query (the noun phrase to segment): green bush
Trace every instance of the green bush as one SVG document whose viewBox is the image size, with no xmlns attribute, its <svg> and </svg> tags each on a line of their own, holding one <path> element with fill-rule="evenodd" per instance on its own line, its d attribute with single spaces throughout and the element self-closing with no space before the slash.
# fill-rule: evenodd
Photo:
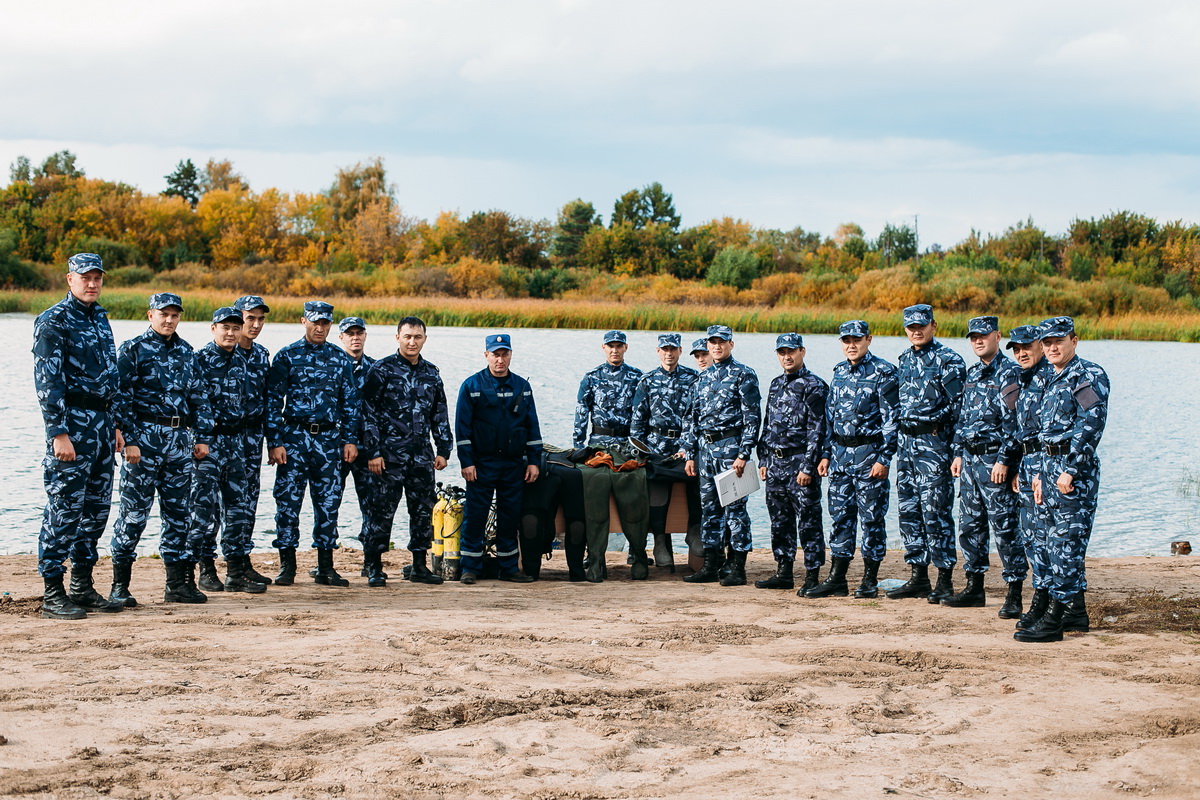
<svg viewBox="0 0 1200 800">
<path fill-rule="evenodd" d="M 760 264 L 757 254 L 750 250 L 733 247 L 726 247 L 717 254 L 706 273 L 706 284 L 711 285 L 725 285 L 740 289 L 748 289 L 759 274 Z"/>
<path fill-rule="evenodd" d="M 74 253 L 85 252 L 95 253 L 100 256 L 106 269 L 131 265 L 144 264 L 145 260 L 143 253 L 136 245 L 129 244 L 95 236 L 80 236 L 70 240 L 68 246 L 59 248 L 61 260 L 65 262 L 68 257 Z"/>
<path fill-rule="evenodd" d="M 125 287 L 148 283 L 154 279 L 154 273 L 150 268 L 139 266 L 125 266 L 107 269 L 104 282 L 111 287 Z"/>
</svg>

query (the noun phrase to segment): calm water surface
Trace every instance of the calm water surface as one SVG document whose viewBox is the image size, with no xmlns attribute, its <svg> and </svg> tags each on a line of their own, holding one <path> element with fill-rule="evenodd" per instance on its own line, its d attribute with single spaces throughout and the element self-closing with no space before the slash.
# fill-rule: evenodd
<svg viewBox="0 0 1200 800">
<path fill-rule="evenodd" d="M 1192 468 L 1192 450 L 1200 433 L 1200 369 L 1198 344 L 1099 341 L 1081 343 L 1079 354 L 1104 366 L 1113 385 L 1108 425 L 1100 450 L 1102 462 L 1101 497 L 1090 554 L 1108 556 L 1168 553 L 1171 540 L 1194 538 L 1199 500 L 1184 491 Z M 0 441 L 0 553 L 35 553 L 44 501 L 41 462 L 44 452 L 44 430 L 32 383 L 32 315 L 0 315 L 0 369 L 8 388 L 0 397 L 0 411 L 7 433 Z M 514 346 L 513 371 L 531 380 L 546 442 L 570 446 L 576 390 L 583 373 L 602 361 L 599 331 L 521 329 L 512 331 Z M 484 367 L 483 338 L 490 330 L 467 328 L 431 328 L 424 355 L 442 370 L 452 412 L 459 385 L 468 375 Z M 758 371 L 764 394 L 771 378 L 780 371 L 773 350 L 775 334 L 737 334 L 734 356 Z M 830 335 L 805 336 L 808 367 L 828 381 L 842 355 L 838 340 Z M 265 467 L 254 541 L 266 548 L 274 530 L 273 467 Z M 654 333 L 631 332 L 628 362 L 647 371 L 657 366 Z M 299 323 L 269 322 L 259 340 L 272 352 L 304 335 Z M 761 491 L 750 500 L 755 546 L 769 548 L 769 524 Z M 370 326 L 366 353 L 379 358 L 394 351 L 394 327 Z M 362 522 L 350 486 L 338 525 L 343 538 L 356 537 Z M 894 363 L 907 342 L 901 337 L 875 337 L 873 352 Z M 207 323 L 182 323 L 178 333 L 198 349 L 212 338 Z M 117 344 L 146 330 L 146 322 L 114 320 L 112 324 Z M 157 505 L 139 551 L 144 555 L 157 550 Z M 888 525 L 889 548 L 898 547 L 894 487 Z M 402 548 L 406 540 L 406 513 L 399 513 L 393 540 Z M 965 340 L 943 339 L 971 364 L 975 360 Z M 455 458 L 438 479 L 461 484 Z M 100 543 L 105 554 L 118 501 L 115 490 L 109 530 Z M 301 532 L 311 531 L 311 517 L 306 500 Z M 698 332 L 683 332 L 685 344 L 698 336 Z"/>
</svg>

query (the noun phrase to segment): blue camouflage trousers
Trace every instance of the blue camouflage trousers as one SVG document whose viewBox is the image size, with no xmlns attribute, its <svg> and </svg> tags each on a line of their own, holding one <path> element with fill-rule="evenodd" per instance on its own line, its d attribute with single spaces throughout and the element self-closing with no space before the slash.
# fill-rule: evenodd
<svg viewBox="0 0 1200 800">
<path fill-rule="evenodd" d="M 253 533 L 255 528 L 257 508 L 261 491 L 261 471 L 263 459 L 264 437 L 262 431 L 252 431 L 239 434 L 244 459 L 246 479 L 246 505 L 249 522 L 247 536 L 250 548 L 244 554 L 249 554 L 253 547 Z"/>
<path fill-rule="evenodd" d="M 996 459 L 996 455 L 974 455 L 964 452 L 960 476 L 959 519 L 959 542 L 963 555 L 963 568 L 965 572 L 982 573 L 989 569 L 989 526 L 995 535 L 996 547 L 1001 560 L 1004 582 L 1023 581 L 1027 575 L 1028 565 L 1018 529 L 1018 496 L 1012 491 L 1010 479 L 999 485 L 992 481 L 990 474 Z"/>
<path fill-rule="evenodd" d="M 1049 567 L 1047 549 L 1048 510 L 1045 504 L 1039 505 L 1035 503 L 1032 487 L 1032 476 L 1037 470 L 1028 470 L 1023 462 L 1020 473 L 1019 508 L 1019 517 L 1021 537 L 1032 575 L 1032 584 L 1035 589 L 1049 589 Z"/>
<path fill-rule="evenodd" d="M 1047 458 L 1047 470 L 1042 472 L 1043 498 L 1047 511 L 1048 522 L 1046 543 L 1049 583 L 1048 588 L 1052 596 L 1064 603 L 1086 588 L 1085 557 L 1091 534 L 1098 500 L 1099 470 L 1074 477 L 1073 492 L 1063 495 L 1054 484 L 1062 472 L 1060 460 Z"/>
<path fill-rule="evenodd" d="M 910 435 L 900 432 L 897 459 L 897 492 L 899 504 L 899 525 L 905 551 L 905 562 L 911 565 L 933 565 L 939 568 L 952 568 L 957 561 L 952 513 L 953 495 L 953 482 L 950 474 L 951 452 L 948 441 L 939 434 Z"/>
<path fill-rule="evenodd" d="M 740 552 L 752 551 L 751 524 L 747 508 L 747 498 L 742 498 L 722 508 L 714 481 L 714 476 L 731 468 L 738 452 L 739 442 L 735 437 L 710 443 L 702 439 L 699 443 L 698 471 L 700 479 L 702 542 L 706 550 L 713 549 L 724 550 L 727 545 Z"/>
<path fill-rule="evenodd" d="M 845 447 L 834 444 L 828 478 L 828 505 L 832 523 L 830 550 L 835 558 L 852 559 L 855 553 L 856 529 L 861 523 L 862 535 L 862 557 L 867 560 L 882 561 L 886 553 L 886 528 L 885 519 L 890 503 L 890 478 L 870 478 L 870 469 L 876 461 L 874 446 Z M 857 451 L 862 451 L 866 456 L 860 457 Z"/>
<path fill-rule="evenodd" d="M 362 522 L 362 526 L 359 537 L 361 543 L 366 535 L 369 516 L 371 510 L 372 496 L 377 479 L 369 470 L 369 460 L 365 454 L 361 454 L 352 462 L 341 461 L 341 471 L 342 491 L 344 495 L 347 478 L 352 475 Z"/>
<path fill-rule="evenodd" d="M 314 518 L 313 547 L 327 551 L 338 547 L 337 523 L 343 488 L 341 468 L 343 448 L 337 429 L 313 434 L 306 430 L 292 429 L 282 442 L 286 452 L 286 463 L 278 465 L 273 490 L 276 507 L 276 537 L 270 546 L 281 549 L 296 549 L 300 543 L 299 524 L 300 513 L 306 487 L 312 501 Z"/>
<path fill-rule="evenodd" d="M 406 498 L 409 517 L 409 540 L 407 549 L 412 552 L 424 552 L 430 549 L 433 535 L 432 510 L 436 502 L 434 470 L 431 458 L 425 454 L 385 454 L 383 474 L 377 476 L 373 475 L 371 502 L 362 540 L 364 553 L 383 553 L 389 549 L 395 516 L 402 496 Z"/>
<path fill-rule="evenodd" d="M 54 458 L 52 444 L 48 441 L 43 467 L 47 499 L 39 536 L 39 571 L 43 577 L 54 578 L 64 574 L 64 563 L 68 558 L 74 563 L 93 563 L 98 560 L 97 543 L 104 531 L 111 508 L 114 465 L 113 445 L 114 429 L 107 412 L 70 408 L 67 413 L 69 435 L 76 453 L 75 462 L 64 462 Z"/>
<path fill-rule="evenodd" d="M 800 458 L 772 459 L 767 472 L 765 497 L 771 525 L 771 547 L 776 560 L 796 561 L 798 541 L 803 553 L 805 570 L 817 568 L 825 563 L 826 549 L 821 504 L 821 480 L 813 474 L 809 486 L 799 486 L 796 481 Z"/>
<path fill-rule="evenodd" d="M 221 551 L 226 558 L 250 553 L 252 549 L 251 528 L 253 518 L 249 511 L 249 495 L 247 487 L 247 468 L 240 434 L 215 435 L 208 456 L 196 461 L 192 484 L 191 507 L 188 546 L 194 560 L 213 559 L 216 555 L 217 529 L 221 527 Z"/>
<path fill-rule="evenodd" d="M 524 492 L 525 463 L 511 459 L 480 459 L 476 460 L 477 480 L 466 483 L 466 500 L 460 546 L 461 569 L 479 574 L 482 568 L 488 514 L 494 496 L 496 508 L 495 541 L 496 554 L 501 574 L 518 570 L 518 523 Z"/>
<path fill-rule="evenodd" d="M 120 483 L 120 506 L 111 541 L 113 563 L 132 563 L 137 557 L 136 548 L 147 525 L 154 498 L 158 494 L 161 525 L 159 552 L 165 564 L 193 560 L 187 543 L 190 514 L 188 507 L 195 461 L 188 429 L 147 424 L 142 432 L 139 463 L 122 465 Z"/>
</svg>

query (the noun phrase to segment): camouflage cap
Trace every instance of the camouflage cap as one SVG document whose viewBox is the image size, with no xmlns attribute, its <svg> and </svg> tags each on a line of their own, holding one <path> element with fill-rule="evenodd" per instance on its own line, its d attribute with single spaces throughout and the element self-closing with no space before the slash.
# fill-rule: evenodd
<svg viewBox="0 0 1200 800">
<path fill-rule="evenodd" d="M 485 348 L 487 352 L 492 352 L 503 349 L 512 350 L 511 340 L 509 334 L 496 334 L 488 335 L 485 340 Z"/>
<path fill-rule="evenodd" d="M 237 299 L 232 307 L 239 311 L 246 311 L 261 307 L 264 313 L 270 313 L 270 309 L 261 296 L 251 295 L 245 295 Z"/>
<path fill-rule="evenodd" d="M 659 333 L 657 347 L 662 348 L 672 347 L 681 348 L 681 335 L 677 333 L 665 333 L 660 335 Z"/>
<path fill-rule="evenodd" d="M 1038 340 L 1040 337 L 1040 327 L 1035 325 L 1025 325 L 1016 327 L 1009 331 L 1008 337 L 1009 341 L 1006 345 L 1006 349 L 1013 349 L 1017 345 L 1026 345 Z"/>
<path fill-rule="evenodd" d="M 1073 317 L 1065 316 L 1058 316 L 1044 320 L 1039 326 L 1039 339 L 1051 337 L 1062 337 L 1069 336 L 1075 333 Z"/>
<path fill-rule="evenodd" d="M 973 334 L 980 334 L 984 335 L 999 331 L 998 318 L 994 316 L 979 316 L 969 320 L 967 337 Z"/>
<path fill-rule="evenodd" d="M 222 307 L 214 311 L 212 318 L 212 324 L 217 324 L 227 322 L 235 322 L 239 324 L 243 324 L 244 320 L 240 311 L 232 307 Z"/>
<path fill-rule="evenodd" d="M 839 338 L 848 336 L 853 337 L 864 337 L 870 335 L 869 324 L 863 320 L 851 320 L 843 323 L 839 326 Z"/>
<path fill-rule="evenodd" d="M 693 354 L 697 352 L 707 353 L 707 340 L 704 338 L 698 338 L 693 341 L 690 353 Z"/>
<path fill-rule="evenodd" d="M 933 322 L 933 311 L 931 306 L 927 304 L 917 304 L 904 309 L 903 314 L 903 323 L 905 327 L 914 326 L 924 326 Z"/>
<path fill-rule="evenodd" d="M 339 332 L 344 333 L 352 328 L 357 327 L 362 328 L 365 332 L 366 328 L 366 323 L 361 317 L 346 317 L 340 321 L 338 326 Z"/>
<path fill-rule="evenodd" d="M 729 326 L 716 324 L 708 327 L 706 334 L 707 338 L 719 338 L 728 341 L 733 340 L 733 334 L 732 330 Z"/>
<path fill-rule="evenodd" d="M 152 310 L 161 310 L 172 306 L 177 307 L 182 311 L 183 305 L 181 298 L 177 294 L 166 292 L 151 295 L 149 301 L 148 308 Z"/>
<path fill-rule="evenodd" d="M 326 321 L 332 322 L 334 308 L 331 304 L 320 301 L 309 301 L 304 303 L 303 317 L 310 322 Z"/>
<path fill-rule="evenodd" d="M 618 343 L 627 343 L 627 338 L 624 332 L 616 330 L 610 330 L 604 334 L 603 344 Z"/>
<path fill-rule="evenodd" d="M 82 274 L 92 271 L 98 270 L 102 273 L 106 272 L 102 264 L 102 260 L 99 255 L 92 253 L 78 253 L 68 258 L 68 271 L 73 273 Z"/>
<path fill-rule="evenodd" d="M 803 347 L 803 340 L 800 334 L 792 332 L 793 333 L 785 333 L 781 334 L 777 337 L 775 350 L 785 349 L 798 349 Z"/>
</svg>

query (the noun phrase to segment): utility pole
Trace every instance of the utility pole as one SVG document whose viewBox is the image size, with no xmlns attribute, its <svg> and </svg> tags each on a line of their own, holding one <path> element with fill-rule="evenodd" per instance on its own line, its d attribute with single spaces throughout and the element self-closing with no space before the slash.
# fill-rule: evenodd
<svg viewBox="0 0 1200 800">
<path fill-rule="evenodd" d="M 919 260 L 920 256 L 919 245 L 919 230 L 918 221 L 919 215 L 914 214 L 914 238 L 915 244 L 914 265 L 919 267 Z"/>
</svg>

